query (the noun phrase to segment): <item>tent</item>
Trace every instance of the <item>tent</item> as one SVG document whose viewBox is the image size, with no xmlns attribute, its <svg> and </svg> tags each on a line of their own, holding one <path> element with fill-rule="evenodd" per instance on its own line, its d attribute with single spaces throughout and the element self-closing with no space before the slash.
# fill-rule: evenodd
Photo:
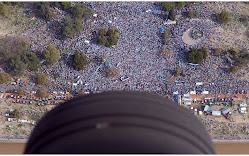
<svg viewBox="0 0 249 156">
<path fill-rule="evenodd" d="M 160 27 L 160 32 L 163 33 L 165 32 L 165 29 L 161 28 Z"/>
</svg>

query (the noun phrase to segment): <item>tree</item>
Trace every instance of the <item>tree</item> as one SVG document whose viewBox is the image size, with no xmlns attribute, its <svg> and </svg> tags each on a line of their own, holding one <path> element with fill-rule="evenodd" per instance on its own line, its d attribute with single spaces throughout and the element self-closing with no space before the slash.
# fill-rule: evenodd
<svg viewBox="0 0 249 156">
<path fill-rule="evenodd" d="M 101 58 L 101 64 L 104 64 L 106 60 L 108 57 L 107 55 L 103 55 Z"/>
<path fill-rule="evenodd" d="M 213 51 L 213 55 L 216 56 L 220 56 L 223 52 L 224 51 L 220 48 L 214 48 Z"/>
<path fill-rule="evenodd" d="M 23 96 L 27 93 L 26 92 L 25 90 L 21 88 L 17 88 L 17 91 L 18 95 Z"/>
<path fill-rule="evenodd" d="M 170 56 L 170 50 L 168 49 L 164 49 L 164 51 L 163 49 L 161 53 L 162 55 L 162 56 L 166 58 Z"/>
<path fill-rule="evenodd" d="M 199 49 L 200 51 L 203 55 L 203 59 L 206 59 L 208 56 L 208 52 L 206 47 L 202 47 Z"/>
<path fill-rule="evenodd" d="M 106 29 L 100 29 L 98 35 L 99 33 L 98 39 L 97 37 L 97 42 L 101 45 L 106 45 L 104 46 L 110 47 L 116 45 L 118 41 L 119 35 L 118 29 L 116 28 L 110 28 L 107 32 Z"/>
<path fill-rule="evenodd" d="M 105 29 L 99 29 L 99 36 L 105 36 L 107 34 L 107 30 Z"/>
<path fill-rule="evenodd" d="M 9 9 L 8 5 L 4 4 L 5 3 L 0 2 L 0 17 L 8 16 L 9 10 Z"/>
<path fill-rule="evenodd" d="M 61 6 L 60 2 L 55 2 L 55 6 L 58 8 L 62 7 Z"/>
<path fill-rule="evenodd" d="M 244 23 L 243 24 L 243 25 L 248 26 L 249 20 L 248 16 L 246 15 L 242 15 L 240 19 L 240 22 Z"/>
<path fill-rule="evenodd" d="M 51 9 L 49 5 L 49 3 L 44 3 L 42 1 L 40 5 L 38 5 L 38 9 L 40 10 L 40 14 L 41 18 L 42 18 L 46 20 L 51 20 L 54 16 L 55 18 L 55 15 Z"/>
<path fill-rule="evenodd" d="M 162 36 L 164 40 L 164 42 L 163 40 L 164 44 L 168 44 L 169 42 L 171 33 L 169 29 L 166 29 L 162 35 Z"/>
<path fill-rule="evenodd" d="M 168 16 L 169 19 L 174 21 L 176 18 L 175 10 L 173 9 L 171 9 Z"/>
<path fill-rule="evenodd" d="M 231 21 L 231 14 L 228 12 L 223 10 L 219 15 L 218 13 L 217 20 L 220 24 L 226 24 Z"/>
<path fill-rule="evenodd" d="M 98 39 L 97 40 L 98 44 L 102 45 L 106 45 L 108 41 L 106 37 L 104 36 L 98 36 Z"/>
<path fill-rule="evenodd" d="M 42 88 L 37 91 L 37 95 L 42 98 L 46 97 L 48 93 L 48 90 L 47 89 L 43 87 L 44 88 Z"/>
<path fill-rule="evenodd" d="M 187 11 L 187 17 L 192 18 L 196 17 L 195 16 L 194 12 L 192 11 Z"/>
<path fill-rule="evenodd" d="M 9 113 L 11 118 L 21 118 L 22 115 L 19 110 L 15 109 L 13 111 Z"/>
<path fill-rule="evenodd" d="M 234 66 L 232 66 L 229 68 L 229 72 L 234 73 L 236 73 L 238 71 L 238 67 Z"/>
<path fill-rule="evenodd" d="M 85 5 L 78 5 L 78 4 L 74 6 L 73 11 L 73 16 L 76 18 L 82 19 L 86 20 L 93 16 L 93 12 L 92 9 L 91 9 Z"/>
<path fill-rule="evenodd" d="M 17 56 L 17 57 L 11 60 L 9 66 L 14 75 L 18 76 L 22 76 L 24 73 L 25 68 L 26 70 L 26 65 L 22 62 L 20 56 Z"/>
<path fill-rule="evenodd" d="M 30 51 L 30 43 L 25 40 L 25 39 L 18 37 L 6 37 L 1 39 L 0 40 L 0 55 L 5 61 L 9 61 L 11 59 L 15 58 L 17 56 L 23 56 L 26 52 Z"/>
<path fill-rule="evenodd" d="M 2 83 L 6 83 L 10 81 L 11 80 L 11 76 L 7 73 L 1 72 L 0 75 L 0 85 Z"/>
<path fill-rule="evenodd" d="M 107 77 L 118 77 L 119 76 L 119 72 L 118 69 L 113 66 L 112 67 L 108 67 L 107 70 Z"/>
<path fill-rule="evenodd" d="M 71 2 L 61 2 L 61 4 L 63 8 L 63 10 L 67 10 L 71 8 Z"/>
<path fill-rule="evenodd" d="M 57 61 L 58 63 L 58 61 L 60 57 L 60 53 L 56 48 L 54 45 L 50 45 L 46 48 L 47 49 L 43 51 L 43 55 L 46 60 L 47 63 L 50 64 L 55 64 Z"/>
<path fill-rule="evenodd" d="M 75 29 L 76 33 L 80 34 L 79 33 L 83 30 L 83 25 L 81 19 L 77 18 L 75 20 Z"/>
<path fill-rule="evenodd" d="M 162 7 L 164 11 L 169 11 L 175 8 L 175 4 L 172 2 L 162 2 Z"/>
<path fill-rule="evenodd" d="M 37 71 L 40 67 L 40 61 L 38 57 L 37 58 L 36 54 L 29 52 L 28 52 L 23 56 L 23 60 L 26 65 L 27 63 L 28 68 L 33 71 Z"/>
<path fill-rule="evenodd" d="M 38 73 L 40 74 L 37 74 L 37 81 L 36 79 L 37 84 L 44 85 L 48 83 L 48 79 L 47 76 L 42 73 Z"/>
<path fill-rule="evenodd" d="M 74 37 L 72 36 L 75 34 L 75 30 L 72 18 L 68 15 L 64 18 L 64 19 L 62 23 L 62 35 L 63 39 Z"/>
<path fill-rule="evenodd" d="M 81 96 L 85 95 L 84 91 L 83 90 L 79 90 L 77 94 L 77 96 Z"/>
<path fill-rule="evenodd" d="M 188 59 L 187 59 L 189 63 L 193 63 L 200 64 L 204 61 L 203 60 L 207 58 L 208 54 L 207 49 L 204 47 L 203 47 L 199 49 L 194 48 L 190 49 L 190 51 L 188 53 Z"/>
<path fill-rule="evenodd" d="M 238 59 L 240 54 L 240 52 L 238 48 L 231 48 L 227 50 L 227 54 L 229 58 L 230 57 L 232 59 Z"/>
<path fill-rule="evenodd" d="M 73 64 L 74 68 L 79 69 L 77 70 L 81 70 L 85 69 L 85 68 L 87 64 L 87 57 L 83 54 L 85 53 L 81 53 L 78 51 L 76 51 L 74 56 L 74 60 Z"/>
<path fill-rule="evenodd" d="M 185 6 L 185 2 L 175 2 L 175 6 L 178 8 L 181 8 Z"/>
<path fill-rule="evenodd" d="M 179 67 L 177 67 L 174 73 L 174 76 L 178 77 L 181 73 L 181 71 Z"/>
</svg>

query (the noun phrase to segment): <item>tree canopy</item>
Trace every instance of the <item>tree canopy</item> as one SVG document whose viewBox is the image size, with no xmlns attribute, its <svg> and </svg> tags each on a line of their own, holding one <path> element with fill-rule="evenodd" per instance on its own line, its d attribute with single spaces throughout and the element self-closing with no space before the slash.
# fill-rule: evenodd
<svg viewBox="0 0 249 156">
<path fill-rule="evenodd" d="M 167 58 L 168 57 L 169 57 L 171 53 L 169 49 L 163 49 L 161 53 L 163 57 Z"/>
<path fill-rule="evenodd" d="M 79 34 L 83 29 L 83 25 L 81 19 L 77 18 L 75 20 L 75 25 L 74 25 L 76 33 Z"/>
<path fill-rule="evenodd" d="M 25 40 L 25 39 L 18 37 L 6 37 L 2 39 L 0 39 L 0 58 L 1 56 L 4 60 L 5 61 L 9 61 L 9 60 L 14 58 L 18 56 L 23 56 L 26 52 L 30 51 L 30 43 Z"/>
<path fill-rule="evenodd" d="M 38 73 L 40 74 L 37 74 L 37 81 L 36 79 L 37 84 L 44 85 L 48 83 L 48 79 L 46 75 L 42 73 Z"/>
<path fill-rule="evenodd" d="M 175 8 L 175 6 L 174 2 L 162 2 L 162 7 L 164 11 L 169 11 Z"/>
<path fill-rule="evenodd" d="M 61 2 L 61 7 L 62 5 L 63 10 L 67 10 L 71 8 L 71 2 L 67 2 L 63 1 L 65 2 Z"/>
<path fill-rule="evenodd" d="M 189 63 L 201 64 L 203 61 L 204 60 L 207 58 L 208 54 L 207 49 L 204 47 L 203 47 L 199 49 L 194 48 L 190 49 L 190 51 L 188 53 L 188 59 L 187 59 Z"/>
<path fill-rule="evenodd" d="M 22 116 L 22 115 L 19 110 L 15 109 L 13 111 L 9 113 L 11 118 L 21 118 Z"/>
<path fill-rule="evenodd" d="M 217 15 L 217 21 L 221 24 L 226 24 L 230 22 L 231 20 L 231 14 L 228 12 L 223 10 L 220 14 Z"/>
<path fill-rule="evenodd" d="M 175 2 L 175 6 L 178 8 L 181 8 L 185 6 L 185 2 Z"/>
<path fill-rule="evenodd" d="M 71 15 L 67 15 L 64 19 L 62 23 L 62 35 L 63 39 L 69 38 L 73 37 L 75 33 L 75 29 L 73 21 L 71 17 L 69 16 Z"/>
<path fill-rule="evenodd" d="M 23 96 L 26 94 L 26 90 L 23 89 L 19 87 L 18 89 L 17 87 L 17 91 L 18 95 Z"/>
<path fill-rule="evenodd" d="M 196 17 L 195 16 L 195 15 L 194 11 L 187 11 L 186 14 L 187 12 L 187 17 L 192 18 Z"/>
<path fill-rule="evenodd" d="M 81 5 L 77 4 L 73 7 L 73 16 L 76 18 L 82 19 L 86 20 L 93 16 L 94 12 L 91 10 L 93 9 L 91 9 L 85 5 Z"/>
<path fill-rule="evenodd" d="M 234 66 L 232 66 L 229 68 L 229 72 L 234 73 L 236 73 L 238 71 L 238 67 Z"/>
<path fill-rule="evenodd" d="M 7 73 L 1 72 L 0 75 L 0 85 L 2 83 L 6 83 L 10 81 L 11 80 L 11 76 Z"/>
<path fill-rule="evenodd" d="M 214 48 L 213 51 L 213 55 L 215 56 L 219 56 L 223 53 L 223 49 L 219 48 Z"/>
<path fill-rule="evenodd" d="M 8 16 L 9 12 L 9 6 L 5 4 L 2 2 L 0 2 L 0 17 Z"/>
<path fill-rule="evenodd" d="M 240 22 L 242 22 L 244 26 L 248 26 L 249 24 L 249 17 L 246 15 L 241 15 Z"/>
<path fill-rule="evenodd" d="M 42 98 L 46 97 L 48 93 L 48 90 L 44 87 L 42 88 L 37 91 L 37 95 Z"/>
<path fill-rule="evenodd" d="M 171 9 L 169 13 L 168 18 L 169 19 L 174 21 L 176 18 L 175 10 L 173 9 Z"/>
<path fill-rule="evenodd" d="M 37 71 L 40 67 L 40 61 L 38 57 L 37 58 L 36 54 L 29 52 L 28 52 L 23 56 L 23 60 L 26 65 L 27 63 L 27 66 L 30 70 L 35 71 Z"/>
<path fill-rule="evenodd" d="M 118 77 L 119 75 L 119 70 L 113 66 L 112 67 L 108 67 L 106 73 L 107 71 L 107 77 Z"/>
<path fill-rule="evenodd" d="M 55 64 L 60 58 L 60 53 L 56 48 L 54 45 L 50 45 L 43 51 L 43 55 L 46 60 L 47 63 L 50 64 Z"/>
<path fill-rule="evenodd" d="M 73 64 L 74 68 L 79 69 L 77 70 L 81 70 L 85 69 L 85 68 L 87 64 L 87 57 L 83 54 L 85 53 L 81 53 L 78 51 L 76 51 L 74 56 L 74 60 Z"/>
<path fill-rule="evenodd" d="M 181 72 L 180 67 L 177 66 L 176 71 L 175 69 L 174 76 L 177 77 L 181 74 Z"/>
<path fill-rule="evenodd" d="M 25 63 L 23 63 L 20 57 L 20 56 L 15 57 L 17 58 L 11 59 L 9 66 L 11 70 L 12 73 L 16 76 L 22 76 L 24 74 L 26 67 Z"/>
<path fill-rule="evenodd" d="M 99 31 L 99 35 L 97 39 L 97 41 L 100 45 L 104 45 L 108 47 L 110 47 L 116 45 L 118 41 L 119 35 L 119 33 L 117 29 L 115 28 L 111 28 L 107 31 L 106 29 L 100 29 Z"/>
<path fill-rule="evenodd" d="M 46 20 L 50 20 L 55 17 L 55 15 L 53 11 L 52 12 L 52 8 L 50 8 L 50 3 L 48 2 L 38 2 L 36 3 L 37 9 L 38 9 L 40 14 L 39 15 L 40 17 Z"/>
</svg>

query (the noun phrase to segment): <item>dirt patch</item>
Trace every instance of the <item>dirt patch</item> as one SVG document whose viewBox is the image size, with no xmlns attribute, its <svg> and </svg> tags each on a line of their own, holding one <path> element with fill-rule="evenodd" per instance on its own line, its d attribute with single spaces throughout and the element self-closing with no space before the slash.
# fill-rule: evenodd
<svg viewBox="0 0 249 156">
<path fill-rule="evenodd" d="M 184 33 L 182 38 L 184 43 L 189 45 L 193 45 L 201 42 L 202 39 L 196 39 L 198 40 L 193 39 L 190 35 L 191 35 L 191 31 L 192 29 L 191 28 L 189 29 Z"/>
</svg>

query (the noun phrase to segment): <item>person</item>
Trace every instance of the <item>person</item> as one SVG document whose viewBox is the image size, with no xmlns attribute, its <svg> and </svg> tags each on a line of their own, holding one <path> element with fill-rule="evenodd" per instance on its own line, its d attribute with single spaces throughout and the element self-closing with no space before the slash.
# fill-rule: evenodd
<svg viewBox="0 0 249 156">
<path fill-rule="evenodd" d="M 25 154 L 80 154 L 86 153 L 103 154 L 121 154 L 136 153 L 143 154 L 147 153 L 152 154 L 158 153 L 181 154 L 215 154 L 214 146 L 209 136 L 201 122 L 187 109 L 171 101 L 160 96 L 144 92 L 126 91 L 110 91 L 94 94 L 90 94 L 72 99 L 61 104 L 46 114 L 38 123 L 32 132 L 25 149 Z"/>
</svg>

